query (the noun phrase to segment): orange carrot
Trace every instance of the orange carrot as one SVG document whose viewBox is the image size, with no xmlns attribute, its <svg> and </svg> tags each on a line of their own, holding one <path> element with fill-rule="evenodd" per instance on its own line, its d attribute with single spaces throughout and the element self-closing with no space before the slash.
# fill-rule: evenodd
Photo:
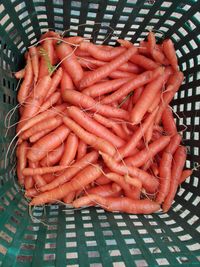
<svg viewBox="0 0 200 267">
<path fill-rule="evenodd" d="M 79 44 L 84 41 L 84 37 L 78 36 L 69 36 L 71 37 L 66 37 L 62 39 L 66 42 L 68 42 L 74 44 Z"/>
<path fill-rule="evenodd" d="M 61 88 L 61 92 L 62 92 L 67 89 L 75 89 L 74 86 L 73 82 L 71 78 L 67 72 L 65 71 L 63 71 L 62 79 L 61 80 L 60 84 Z"/>
<path fill-rule="evenodd" d="M 64 146 L 64 152 L 62 156 L 59 164 L 61 165 L 65 165 L 66 166 L 70 164 L 74 159 L 76 155 L 78 146 L 78 138 L 75 134 L 71 133 L 70 132 L 69 136 L 68 136 Z"/>
<path fill-rule="evenodd" d="M 33 176 L 26 176 L 24 179 L 24 184 L 25 190 L 31 189 L 34 185 L 34 181 L 32 177 Z"/>
<path fill-rule="evenodd" d="M 135 64 L 138 65 L 146 70 L 153 70 L 159 67 L 159 64 L 149 58 L 142 55 L 140 55 L 136 54 L 131 57 L 130 61 Z"/>
<path fill-rule="evenodd" d="M 63 198 L 63 202 L 67 204 L 68 204 L 72 203 L 76 195 L 76 191 L 73 191 L 71 192 L 66 196 Z"/>
<path fill-rule="evenodd" d="M 36 83 L 38 81 L 39 71 L 39 57 L 37 49 L 35 46 L 31 46 L 29 49 L 29 54 L 31 59 L 32 67 L 34 75 L 34 82 Z"/>
<path fill-rule="evenodd" d="M 72 131 L 82 140 L 87 144 L 93 147 L 98 150 L 102 151 L 109 154 L 110 155 L 114 155 L 116 150 L 115 151 L 115 147 L 109 142 L 104 139 L 100 138 L 95 135 L 88 132 L 81 127 L 75 122 L 69 118 L 68 117 L 64 117 L 63 120 L 64 124 Z"/>
<path fill-rule="evenodd" d="M 95 151 L 93 151 L 87 154 L 79 160 L 78 160 L 70 166 L 69 167 L 69 168 L 60 175 L 57 177 L 51 182 L 45 186 L 40 188 L 40 191 L 43 192 L 51 190 L 67 182 L 79 172 L 91 163 L 95 163 L 96 162 L 98 158 L 98 153 Z"/>
<path fill-rule="evenodd" d="M 162 42 L 163 50 L 165 55 L 169 61 L 174 70 L 177 71 L 179 70 L 178 64 L 178 60 L 176 55 L 176 51 L 175 50 L 174 45 L 171 39 L 166 39 L 168 40 L 164 40 L 163 44 Z"/>
<path fill-rule="evenodd" d="M 38 174 L 34 175 L 32 175 L 34 181 L 36 186 L 38 187 L 46 185 L 46 182 L 42 176 Z M 39 165 L 38 162 L 33 162 L 29 160 L 29 168 L 33 170 L 37 168 L 38 168 Z M 23 172 L 25 170 L 24 168 Z"/>
<path fill-rule="evenodd" d="M 133 72 L 128 72 L 117 70 L 116 70 L 112 72 L 108 75 L 109 78 L 114 79 L 118 79 L 131 78 L 129 79 L 136 77 L 136 74 L 132 73 Z"/>
<path fill-rule="evenodd" d="M 163 212 L 167 212 L 170 208 L 174 199 L 182 173 L 185 164 L 186 158 L 186 151 L 185 147 L 181 146 L 176 150 L 176 151 L 173 157 L 172 169 L 171 174 L 170 186 L 168 195 L 167 195 L 162 206 L 163 210 Z"/>
<path fill-rule="evenodd" d="M 150 159 L 152 160 L 154 156 L 164 149 L 169 143 L 170 141 L 170 137 L 168 136 L 162 136 L 157 140 L 152 143 L 146 148 L 137 153 L 133 156 L 128 158 L 126 158 L 125 163 L 131 166 L 140 167 L 147 161 Z"/>
<path fill-rule="evenodd" d="M 30 176 L 43 175 L 47 173 L 52 173 L 60 171 L 62 171 L 67 168 L 69 167 L 65 165 L 64 166 L 56 165 L 58 166 L 42 167 L 37 167 L 33 168 L 29 167 L 30 168 L 24 168 L 22 172 L 24 176 Z"/>
<path fill-rule="evenodd" d="M 128 174 L 132 176 L 132 177 L 136 177 L 141 181 L 143 186 L 146 190 L 146 191 L 150 193 L 154 193 L 157 189 L 158 185 L 158 181 L 157 179 L 146 172 L 138 168 L 130 166 L 127 166 L 122 163 L 118 163 L 110 156 L 104 153 L 100 152 L 100 153 L 102 156 L 105 163 L 110 170 L 119 174 L 126 175 L 124 174 Z"/>
<path fill-rule="evenodd" d="M 52 79 L 51 87 L 49 89 L 46 95 L 45 99 L 47 100 L 56 90 L 60 82 L 63 75 L 63 72 L 62 67 L 60 67 L 53 76 Z"/>
<path fill-rule="evenodd" d="M 92 111 L 97 112 L 103 115 L 110 117 L 112 116 L 113 117 L 125 119 L 128 119 L 129 115 L 128 112 L 121 109 L 106 105 L 102 105 L 102 104 L 95 101 L 92 97 L 85 95 L 84 94 L 74 90 L 64 90 L 66 91 L 62 92 L 62 97 L 64 101 L 69 103 L 83 108 L 88 109 Z"/>
<path fill-rule="evenodd" d="M 17 99 L 20 104 L 23 104 L 27 98 L 32 88 L 33 82 L 33 71 L 30 56 L 28 56 L 27 63 L 27 64 L 25 68 L 25 72 L 24 79 L 20 87 L 18 92 Z"/>
<path fill-rule="evenodd" d="M 72 106 L 68 108 L 68 113 L 71 118 L 82 127 L 86 130 L 95 135 L 105 140 L 106 140 L 112 144 L 116 147 L 119 147 L 125 144 L 124 140 L 115 135 L 105 127 L 100 124 L 96 121 L 91 118 L 86 112 L 83 112 L 78 108 L 74 106 Z"/>
<path fill-rule="evenodd" d="M 178 134 L 174 134 L 176 135 L 172 136 L 169 144 L 166 148 L 166 152 L 171 154 L 173 155 L 177 149 L 180 144 L 182 137 Z"/>
<path fill-rule="evenodd" d="M 138 100 L 141 95 L 144 88 L 145 87 L 137 87 L 134 91 L 132 97 L 132 103 L 135 104 L 136 104 Z"/>
<path fill-rule="evenodd" d="M 162 115 L 162 122 L 164 130 L 168 135 L 172 135 L 177 134 L 177 130 L 173 115 L 172 111 L 170 107 L 167 107 L 164 111 Z"/>
<path fill-rule="evenodd" d="M 87 151 L 87 144 L 81 140 L 79 140 L 78 148 L 77 155 L 77 160 L 82 158 L 82 157 L 86 155 Z"/>
<path fill-rule="evenodd" d="M 82 189 L 89 184 L 95 180 L 101 175 L 101 171 L 100 166 L 96 165 L 92 166 L 88 166 L 82 170 L 69 182 L 49 191 L 42 193 L 37 196 L 33 198 L 29 205 L 41 205 L 50 202 L 56 202 L 56 201 L 61 199 L 66 196 L 70 192 Z"/>
<path fill-rule="evenodd" d="M 91 194 L 95 194 L 99 195 L 103 197 L 119 197 L 121 195 L 121 191 L 122 192 L 120 187 L 113 186 L 113 184 L 105 184 L 107 185 L 102 185 L 93 187 L 87 190 L 86 191 L 86 195 Z"/>
<path fill-rule="evenodd" d="M 84 76 L 80 83 L 80 89 L 90 86 L 106 77 L 115 70 L 118 69 L 119 66 L 123 64 L 129 60 L 131 56 L 137 52 L 137 49 L 134 47 L 132 47 L 119 56 L 103 66 L 102 66 L 88 74 Z"/>
<path fill-rule="evenodd" d="M 46 157 L 45 157 L 40 161 L 40 165 L 43 167 L 49 166 L 53 166 L 55 164 L 59 162 L 63 154 L 64 150 L 64 146 L 62 143 L 59 147 L 52 151 L 48 153 Z"/>
<path fill-rule="evenodd" d="M 54 92 L 56 93 L 52 93 L 49 97 L 40 107 L 39 111 L 40 113 L 43 112 L 51 107 L 58 102 L 58 101 L 61 97 L 61 93 L 59 92 Z"/>
<path fill-rule="evenodd" d="M 40 52 L 41 56 L 40 62 L 39 75 L 39 79 L 45 77 L 45 76 L 50 74 L 49 71 L 48 67 L 47 58 L 48 56 L 49 62 L 52 66 L 53 64 L 54 51 L 53 40 L 47 39 L 49 40 L 44 40 L 44 41 L 41 46 L 42 46 L 39 52 Z"/>
<path fill-rule="evenodd" d="M 92 202 L 99 205 L 106 210 L 114 212 L 115 211 L 123 212 L 133 214 L 150 214 L 159 210 L 160 209 L 160 205 L 148 199 L 138 200 L 133 200 L 129 198 L 125 197 L 121 198 L 122 197 L 105 197 L 105 198 L 101 196 L 93 194 L 90 195 L 82 197 L 74 201 L 73 200 L 73 205 L 75 208 L 79 208 L 87 205 Z"/>
<path fill-rule="evenodd" d="M 54 127 L 51 128 L 49 128 L 36 133 L 32 135 L 29 139 L 30 142 L 33 143 L 37 142 L 38 140 L 45 136 L 52 131 L 52 128 L 54 129 Z"/>
<path fill-rule="evenodd" d="M 42 138 L 35 143 L 34 144 L 28 152 L 27 154 L 27 158 L 34 162 L 38 161 L 45 157 L 46 156 L 48 152 L 53 150 L 63 143 L 67 137 L 70 131 L 69 130 L 66 126 L 62 125 L 63 126 L 60 126 L 55 130 Z"/>
<path fill-rule="evenodd" d="M 149 113 L 154 112 L 152 111 L 158 107 L 161 100 L 161 92 L 158 92 L 156 96 L 152 102 L 149 108 L 148 109 L 148 110 Z"/>
<path fill-rule="evenodd" d="M 20 184 L 20 185 L 24 185 L 24 176 L 22 172 L 22 170 L 26 167 L 27 163 L 27 155 L 28 143 L 25 141 L 24 141 L 18 146 L 17 151 L 17 172 L 18 180 Z"/>
<path fill-rule="evenodd" d="M 164 73 L 162 68 L 159 68 L 153 71 L 148 71 L 144 72 L 131 80 L 128 81 L 117 90 L 113 93 L 110 95 L 109 95 L 103 99 L 102 104 L 108 104 L 118 100 L 124 97 L 134 90 L 135 89 L 144 85 L 150 82 L 154 82 L 153 80 Z"/>
<path fill-rule="evenodd" d="M 80 81 L 83 77 L 83 71 L 81 66 L 77 60 L 73 50 L 68 44 L 62 42 L 56 46 L 56 51 L 57 55 L 60 60 L 63 60 L 62 65 L 66 72 L 69 74 L 73 81 L 77 87 Z"/>
<path fill-rule="evenodd" d="M 14 73 L 15 78 L 20 79 L 24 78 L 25 74 L 25 68 L 22 69 Z"/>
<path fill-rule="evenodd" d="M 179 185 L 181 185 L 186 179 L 192 175 L 193 171 L 192 169 L 186 169 L 185 171 L 184 169 L 179 180 Z"/>
</svg>

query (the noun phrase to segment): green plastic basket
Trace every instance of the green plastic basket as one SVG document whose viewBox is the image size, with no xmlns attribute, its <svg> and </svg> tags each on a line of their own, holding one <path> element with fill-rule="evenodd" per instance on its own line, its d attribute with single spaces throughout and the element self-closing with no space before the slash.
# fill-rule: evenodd
<svg viewBox="0 0 200 267">
<path fill-rule="evenodd" d="M 66 34 L 71 35 L 79 35 L 92 38 L 94 42 L 115 45 L 117 38 L 125 38 L 136 43 L 145 38 L 149 30 L 155 30 L 158 41 L 169 36 L 174 41 L 179 61 L 179 65 L 185 76 L 184 82 L 173 103 L 173 107 L 179 117 L 177 123 L 182 131 L 184 143 L 188 148 L 188 155 L 186 167 L 193 168 L 199 163 L 199 150 L 200 86 L 199 81 L 200 77 L 199 66 L 200 23 L 199 0 L 180 1 L 174 0 L 117 0 L 85 0 L 81 1 L 59 0 L 0 0 L 0 140 L 1 144 L 0 167 L 0 266 L 6 267 L 13 266 L 25 267 L 30 266 L 58 266 L 111 267 L 136 266 L 140 267 L 149 266 L 200 266 L 200 211 L 199 180 L 200 174 L 198 168 L 179 190 L 170 212 L 166 214 L 158 213 L 153 215 L 141 216 L 116 213 L 108 213 L 99 208 L 93 208 L 74 211 L 59 205 L 53 205 L 45 208 L 35 207 L 33 213 L 35 219 L 31 221 L 27 203 L 17 185 L 16 178 L 15 164 L 16 160 L 14 154 L 10 152 L 5 167 L 5 157 L 9 144 L 15 133 L 14 127 L 7 131 L 4 120 L 8 111 L 16 106 L 16 90 L 17 82 L 13 77 L 12 73 L 23 67 L 24 62 L 23 55 L 29 45 L 35 43 L 43 32 L 52 29 L 61 31 L 71 28 Z M 11 125 L 17 121 L 16 111 L 11 119 Z M 40 221 L 44 221 L 48 226 L 43 225 Z M 10 151 L 14 149 L 13 143 Z"/>
</svg>

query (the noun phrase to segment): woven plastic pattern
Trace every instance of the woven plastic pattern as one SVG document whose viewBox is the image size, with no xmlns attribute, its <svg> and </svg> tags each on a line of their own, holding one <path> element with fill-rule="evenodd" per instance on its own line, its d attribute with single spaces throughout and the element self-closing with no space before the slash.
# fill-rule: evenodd
<svg viewBox="0 0 200 267">
<path fill-rule="evenodd" d="M 14 147 L 14 142 L 11 146 L 10 153 L 6 155 L 9 144 L 15 134 L 14 127 L 7 131 L 4 120 L 9 121 L 10 117 L 8 112 L 16 106 L 16 90 L 17 82 L 13 77 L 12 72 L 20 69 L 24 64 L 23 55 L 29 45 L 35 43 L 41 34 L 50 28 L 61 32 L 66 30 L 66 35 L 79 35 L 91 38 L 97 43 L 108 43 L 115 46 L 117 38 L 125 38 L 136 43 L 144 39 L 152 28 L 155 32 L 158 40 L 169 37 L 174 40 L 181 69 L 184 73 L 185 77 L 184 83 L 173 101 L 173 107 L 177 115 L 177 123 L 183 135 L 184 144 L 188 147 L 188 159 L 185 167 L 195 168 L 200 161 L 199 151 L 200 89 L 199 81 L 200 77 L 199 67 L 200 59 L 199 53 L 200 11 L 198 0 L 179 1 L 165 0 L 110 0 L 106 1 L 102 0 L 75 1 L 65 0 L 0 0 L 0 152 L 0 266 L 7 267 L 45 266 L 92 267 L 111 266 L 115 267 L 132 266 L 142 267 L 149 266 L 200 266 L 200 211 L 199 180 L 200 174 L 197 167 L 192 176 L 180 188 L 172 209 L 169 213 L 165 214 L 160 213 L 146 216 L 140 216 L 115 213 L 108 213 L 98 208 L 70 211 L 63 207 L 56 205 L 44 208 L 35 207 L 32 212 L 35 219 L 32 221 L 28 212 L 27 202 L 16 183 Z M 17 117 L 16 111 L 11 118 L 11 124 L 16 123 Z M 47 226 L 39 222 L 44 221 Z"/>
</svg>

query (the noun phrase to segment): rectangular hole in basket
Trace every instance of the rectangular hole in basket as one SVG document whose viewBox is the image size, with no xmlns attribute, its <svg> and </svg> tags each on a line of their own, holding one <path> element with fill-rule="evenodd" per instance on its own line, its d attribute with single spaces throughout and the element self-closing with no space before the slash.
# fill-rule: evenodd
<svg viewBox="0 0 200 267">
<path fill-rule="evenodd" d="M 50 253 L 46 254 L 44 254 L 43 257 L 44 261 L 51 261 L 55 260 L 56 256 L 53 252 L 52 254 Z"/>
<path fill-rule="evenodd" d="M 18 255 L 17 257 L 17 261 L 20 262 L 25 262 L 23 263 L 27 262 L 31 262 L 32 260 L 32 256 L 24 255 Z"/>
<path fill-rule="evenodd" d="M 141 255 L 142 253 L 140 249 L 136 248 L 133 248 L 129 249 L 130 254 L 133 255 Z"/>
<path fill-rule="evenodd" d="M 20 249 L 25 250 L 29 250 L 27 251 L 31 250 L 34 250 L 35 248 L 35 244 L 23 243 L 22 243 L 20 247 Z"/>
<path fill-rule="evenodd" d="M 78 253 L 76 252 L 72 252 L 70 253 L 66 253 L 66 258 L 69 259 L 77 259 L 78 257 Z"/>
</svg>

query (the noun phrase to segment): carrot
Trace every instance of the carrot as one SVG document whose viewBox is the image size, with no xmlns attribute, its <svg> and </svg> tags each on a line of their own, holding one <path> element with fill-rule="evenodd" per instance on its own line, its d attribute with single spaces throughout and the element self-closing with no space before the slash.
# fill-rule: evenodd
<svg viewBox="0 0 200 267">
<path fill-rule="evenodd" d="M 146 191 L 150 193 L 154 193 L 157 189 L 158 185 L 158 181 L 157 179 L 146 172 L 140 169 L 135 167 L 129 166 L 123 165 L 125 164 L 118 163 L 110 156 L 104 153 L 100 152 L 100 153 L 102 156 L 105 163 L 110 170 L 119 174 L 123 175 L 128 174 L 132 176 L 132 177 L 136 177 L 141 181 L 143 186 L 146 190 Z"/>
<path fill-rule="evenodd" d="M 119 197 L 121 195 L 121 191 L 122 192 L 120 187 L 118 186 L 112 186 L 115 184 L 113 183 L 114 184 L 109 184 L 97 186 L 91 188 L 87 190 L 86 191 L 86 195 L 91 194 L 95 194 L 99 195 L 103 197 Z"/>
<path fill-rule="evenodd" d="M 38 187 L 46 185 L 46 182 L 43 177 L 39 174 L 34 174 L 36 175 L 32 175 L 34 181 L 36 186 Z M 29 160 L 29 169 L 35 170 L 34 169 L 38 168 L 39 165 L 38 162 L 33 162 Z M 25 170 L 24 168 L 23 171 Z"/>
<path fill-rule="evenodd" d="M 43 187 L 40 188 L 40 191 L 43 192 L 51 190 L 67 182 L 73 177 L 80 171 L 86 167 L 91 163 L 95 163 L 96 162 L 98 158 L 98 153 L 95 151 L 93 151 L 89 153 L 85 155 L 85 156 L 78 160 L 70 166 L 69 166 L 67 170 L 57 177 L 55 177 L 55 179 L 47 185 Z"/>
<path fill-rule="evenodd" d="M 46 192 L 42 193 L 37 196 L 33 198 L 29 205 L 40 205 L 44 204 L 48 202 L 55 202 L 60 199 L 61 199 L 66 196 L 70 192 L 82 189 L 89 184 L 98 178 L 101 174 L 101 170 L 99 166 L 97 165 L 93 165 L 95 166 L 88 166 L 79 172 L 71 181 L 64 184 L 56 188 Z"/>
<path fill-rule="evenodd" d="M 26 176 L 24 179 L 24 184 L 25 190 L 31 189 L 34 185 L 34 181 L 32 177 L 33 176 Z"/>
<path fill-rule="evenodd" d="M 162 136 L 157 140 L 152 143 L 146 148 L 137 153 L 133 156 L 128 158 L 126 158 L 125 163 L 131 166 L 140 167 L 147 161 L 150 160 L 152 160 L 154 156 L 164 149 L 169 143 L 170 141 L 170 137 L 168 136 Z"/>
<path fill-rule="evenodd" d="M 77 87 L 80 81 L 83 77 L 83 72 L 82 68 L 77 59 L 72 48 L 67 44 L 62 42 L 56 46 L 56 51 L 57 55 L 60 60 L 63 60 L 62 65 L 66 72 L 69 74 L 73 81 Z"/>
<path fill-rule="evenodd" d="M 64 124 L 72 131 L 83 141 L 87 144 L 93 147 L 98 150 L 102 151 L 109 154 L 110 155 L 114 155 L 115 153 L 115 147 L 109 142 L 108 141 L 88 132 L 81 127 L 75 122 L 69 118 L 68 117 L 64 117 L 63 120 Z"/>
<path fill-rule="evenodd" d="M 15 78 L 20 79 L 24 78 L 25 74 L 25 68 L 22 69 L 14 73 Z"/>
<path fill-rule="evenodd" d="M 174 70 L 177 71 L 179 70 L 178 64 L 178 60 L 176 55 L 176 51 L 175 50 L 174 45 L 171 39 L 166 39 L 168 40 L 164 40 L 163 44 L 162 42 L 163 50 L 163 51 L 165 55 L 169 61 Z"/>
<path fill-rule="evenodd" d="M 48 153 L 46 157 L 45 157 L 40 161 L 40 165 L 43 167 L 49 166 L 53 166 L 55 164 L 59 162 L 63 154 L 64 150 L 64 146 L 62 143 L 59 147 L 52 151 Z"/>
<path fill-rule="evenodd" d="M 83 108 L 88 109 L 94 112 L 97 112 L 103 115 L 110 117 L 110 116 L 118 118 L 127 119 L 128 119 L 129 115 L 128 112 L 121 109 L 106 105 L 102 105 L 102 104 L 97 102 L 91 97 L 83 94 L 83 93 L 73 90 L 64 90 L 66 91 L 62 92 L 62 97 L 64 101 L 69 103 Z"/>
<path fill-rule="evenodd" d="M 32 135 L 29 139 L 30 142 L 33 143 L 37 142 L 38 140 L 45 136 L 52 131 L 52 128 L 54 129 L 54 127 L 51 128 L 49 128 L 36 133 Z"/>
<path fill-rule="evenodd" d="M 50 120 L 42 120 L 42 121 L 37 123 L 27 130 L 23 132 L 20 136 L 21 139 L 25 140 L 29 138 L 31 136 L 41 131 L 45 130 L 49 128 L 51 129 L 55 129 L 56 128 L 62 124 L 62 118 L 60 116 L 57 116 L 53 117 L 48 119 Z"/>
<path fill-rule="evenodd" d="M 155 34 L 151 31 L 150 31 L 147 37 L 148 43 L 147 42 L 148 48 L 150 53 L 152 54 L 153 50 L 154 51 L 156 44 Z"/>
<path fill-rule="evenodd" d="M 160 205 L 164 200 L 165 198 L 168 194 L 170 187 L 170 180 L 175 178 L 171 177 L 171 171 L 172 161 L 173 159 L 172 154 L 168 153 L 169 152 L 164 151 L 161 158 L 159 166 L 159 179 L 160 181 L 159 185 L 159 189 L 156 198 L 156 203 L 157 201 Z"/>
<path fill-rule="evenodd" d="M 70 131 L 69 130 L 66 126 L 62 125 L 63 126 L 60 126 L 55 130 L 42 138 L 35 143 L 34 144 L 28 152 L 27 154 L 27 158 L 34 162 L 38 161 L 45 157 L 48 152 L 53 150 L 63 143 L 67 137 Z"/>
<path fill-rule="evenodd" d="M 63 71 L 61 66 L 55 73 L 52 78 L 51 86 L 48 91 L 45 98 L 47 100 L 56 90 L 57 89 L 63 75 Z"/>
<path fill-rule="evenodd" d="M 34 77 L 34 82 L 36 83 L 38 81 L 39 71 L 39 57 L 37 49 L 35 46 L 31 46 L 29 49 L 29 53 L 31 60 L 32 66 Z"/>
<path fill-rule="evenodd" d="M 95 183 L 98 185 L 103 185 L 111 183 L 111 181 L 108 177 L 107 179 L 107 175 L 106 177 L 103 173 L 99 178 L 96 179 Z M 105 170 L 104 171 L 105 173 Z"/>
<path fill-rule="evenodd" d="M 120 160 L 120 159 L 128 156 L 132 154 L 130 153 L 135 149 L 138 144 L 138 143 L 142 138 L 150 125 L 151 125 L 152 121 L 154 121 L 156 114 L 157 110 L 156 109 L 153 113 L 149 114 L 147 118 L 145 120 L 140 126 L 133 134 L 127 143 L 123 147 L 119 148 L 119 153 L 120 154 L 116 153 L 115 158 L 117 161 Z"/>
<path fill-rule="evenodd" d="M 63 71 L 62 79 L 61 80 L 60 84 L 61 88 L 61 92 L 62 92 L 67 89 L 75 89 L 73 82 L 71 78 L 67 72 L 65 71 Z"/>
<path fill-rule="evenodd" d="M 172 111 L 170 107 L 167 107 L 164 111 L 162 115 L 162 122 L 164 130 L 168 135 L 173 135 L 177 134 L 177 130 L 173 115 Z"/>
<path fill-rule="evenodd" d="M 157 63 L 149 58 L 142 55 L 134 54 L 136 55 L 133 55 L 130 59 L 131 62 L 145 69 L 146 70 L 153 70 L 159 67 L 161 65 Z"/>
<path fill-rule="evenodd" d="M 137 102 L 142 93 L 142 92 L 144 89 L 144 88 L 142 85 L 141 87 L 137 87 L 134 91 L 132 97 L 132 102 L 134 106 Z"/>
<path fill-rule="evenodd" d="M 39 111 L 40 113 L 43 112 L 51 107 L 58 102 L 61 97 L 61 93 L 59 92 L 54 92 L 56 93 L 52 93 L 52 95 L 50 95 L 48 99 L 41 105 Z"/>
<path fill-rule="evenodd" d="M 62 114 L 61 112 L 67 107 L 66 104 L 61 104 L 63 105 L 59 105 L 51 108 L 52 109 L 46 110 L 46 111 L 39 114 L 29 119 L 26 123 L 21 129 L 21 132 L 24 131 L 28 130 L 30 128 L 37 123 L 41 122 L 42 120 L 51 118 L 52 117 L 56 117 L 54 116 L 58 114 Z"/>
<path fill-rule="evenodd" d="M 24 121 L 32 117 L 37 113 L 39 109 L 41 104 L 42 104 L 47 91 L 50 87 L 51 83 L 51 78 L 48 76 L 46 76 L 41 79 L 38 82 L 28 98 L 27 97 L 27 102 L 24 107 L 24 111 L 22 116 L 18 125 L 18 131 L 27 123 Z"/>
<path fill-rule="evenodd" d="M 27 63 L 25 70 L 24 79 L 21 85 L 17 95 L 17 99 L 20 104 L 23 104 L 27 98 L 32 88 L 31 88 L 33 84 L 33 71 L 30 56 L 28 56 Z"/>
<path fill-rule="evenodd" d="M 125 78 L 121 79 L 116 79 L 103 82 L 100 82 L 93 85 L 84 89 L 82 92 L 82 93 L 92 97 L 93 98 L 98 97 L 102 95 L 110 93 L 114 91 L 124 84 L 126 82 L 130 79 L 128 78 Z"/>
<path fill-rule="evenodd" d="M 161 120 L 162 114 L 165 109 L 171 101 L 181 85 L 183 81 L 184 77 L 182 72 L 175 72 L 170 78 L 168 82 L 166 90 L 164 91 L 162 96 L 161 98 L 162 100 L 154 123 L 159 124 L 160 120 Z"/>
<path fill-rule="evenodd" d="M 61 165 L 65 165 L 66 166 L 70 164 L 75 158 L 77 152 L 78 144 L 78 137 L 72 133 L 70 133 L 69 136 L 68 136 L 64 146 L 64 152 L 62 156 L 59 164 Z"/>
<path fill-rule="evenodd" d="M 106 77 L 115 70 L 118 69 L 119 66 L 125 63 L 129 60 L 131 56 L 137 52 L 137 49 L 134 47 L 132 47 L 119 56 L 111 61 L 88 74 L 84 76 L 80 83 L 80 89 L 90 86 Z"/>
<path fill-rule="evenodd" d="M 62 166 L 58 165 L 59 166 L 43 167 L 28 168 L 24 168 L 22 172 L 24 176 L 30 176 L 43 175 L 47 173 L 52 173 L 60 171 L 62 171 L 67 168 L 69 167 L 65 165 Z"/>
<path fill-rule="evenodd" d="M 68 113 L 71 118 L 82 127 L 86 130 L 93 134 L 94 134 L 99 137 L 110 142 L 113 146 L 118 147 L 119 147 L 125 144 L 124 140 L 115 135 L 109 130 L 105 127 L 100 124 L 96 121 L 91 118 L 87 113 L 83 112 L 78 108 L 74 106 L 72 106 L 68 108 Z"/>
<path fill-rule="evenodd" d="M 119 79 L 128 78 L 132 78 L 136 77 L 136 74 L 132 73 L 133 72 L 128 72 L 117 70 L 116 70 L 112 72 L 108 75 L 109 78 L 114 79 Z"/>
<path fill-rule="evenodd" d="M 42 176 L 46 182 L 47 184 L 51 182 L 55 179 L 56 179 L 57 175 L 56 173 L 49 173 L 42 175 Z"/>
<path fill-rule="evenodd" d="M 149 107 L 147 111 L 150 113 L 154 111 L 153 110 L 157 108 L 159 106 L 161 99 L 161 92 L 158 92 L 156 96 Z"/>
<path fill-rule="evenodd" d="M 153 84 L 153 80 L 159 76 L 162 75 L 163 71 L 163 69 L 161 68 L 159 68 L 153 71 L 148 71 L 144 72 L 131 80 L 128 81 L 117 90 L 113 93 L 110 95 L 109 95 L 103 99 L 102 104 L 108 104 L 118 100 L 124 97 L 135 89 L 144 85 L 152 81 Z"/>
<path fill-rule="evenodd" d="M 173 136 L 172 136 L 169 144 L 166 148 L 166 152 L 171 154 L 173 155 L 177 149 L 180 144 L 182 138 L 178 133 L 176 134 Z"/>
<path fill-rule="evenodd" d="M 81 49 L 78 47 L 77 48 L 74 52 L 74 54 L 78 57 L 89 57 L 90 55 L 88 52 L 88 51 L 79 50 Z"/>
<path fill-rule="evenodd" d="M 35 189 L 35 188 L 31 188 L 25 191 L 25 197 L 29 197 L 27 198 L 31 197 L 30 198 L 37 196 L 39 194 L 38 190 Z"/>
<path fill-rule="evenodd" d="M 185 171 L 184 169 L 179 180 L 179 185 L 181 185 L 186 179 L 192 175 L 193 171 L 192 169 L 186 169 Z"/>
<path fill-rule="evenodd" d="M 101 196 L 93 194 L 90 195 L 82 197 L 74 201 L 73 200 L 72 206 L 73 204 L 74 208 L 79 208 L 87 205 L 92 202 L 99 205 L 103 208 L 108 211 L 112 211 L 112 212 L 116 211 L 135 214 L 150 214 L 159 210 L 160 209 L 160 205 L 148 199 L 138 200 L 133 200 L 129 198 L 125 197 L 121 198 L 122 197 L 105 197 L 105 198 Z"/>
<path fill-rule="evenodd" d="M 66 37 L 62 39 L 66 42 L 68 42 L 74 44 L 79 44 L 85 40 L 85 38 L 80 36 L 69 36 L 71 37 Z"/>
<path fill-rule="evenodd" d="M 39 75 L 39 79 L 40 79 L 50 74 L 49 68 L 48 64 L 54 65 L 53 64 L 54 51 L 53 40 L 47 39 L 49 40 L 44 40 L 44 41 L 40 50 L 41 57 L 40 62 Z"/>
<path fill-rule="evenodd" d="M 82 42 L 79 47 L 81 51 L 86 51 L 93 57 L 99 60 L 108 61 L 110 61 L 116 58 L 126 51 L 126 49 L 121 47 L 117 47 L 113 48 L 110 50 L 106 51 L 100 48 L 94 44 L 92 43 L 86 42 Z"/>
<path fill-rule="evenodd" d="M 77 160 L 82 158 L 82 157 L 86 155 L 87 151 L 87 144 L 81 140 L 79 140 L 78 148 L 77 153 Z"/>
<path fill-rule="evenodd" d="M 173 160 L 171 174 L 170 186 L 168 195 L 166 197 L 162 206 L 163 210 L 163 212 L 167 212 L 171 206 L 175 196 L 182 173 L 185 164 L 186 158 L 186 151 L 185 147 L 181 146 L 176 150 L 176 151 L 173 157 Z"/>
<path fill-rule="evenodd" d="M 131 121 L 133 124 L 137 124 L 140 123 L 148 109 L 151 105 L 154 100 L 161 90 L 168 78 L 170 74 L 169 72 L 165 71 L 164 75 L 157 77 L 157 79 L 152 81 L 148 84 L 147 84 L 142 93 L 136 104 L 131 112 L 130 117 Z"/>
<path fill-rule="evenodd" d="M 20 185 L 24 185 L 24 176 L 22 172 L 22 170 L 26 167 L 27 163 L 27 156 L 26 158 L 27 154 L 28 144 L 26 141 L 24 141 L 18 146 L 17 151 L 17 172 L 18 180 L 20 184 Z"/>
<path fill-rule="evenodd" d="M 152 140 L 153 132 L 154 128 L 153 130 L 154 125 L 154 121 L 152 121 L 152 122 L 148 128 L 144 135 L 145 144 L 148 146 L 148 143 Z"/>
<path fill-rule="evenodd" d="M 129 48 L 133 46 L 133 45 L 130 41 L 122 39 L 117 39 L 116 41 L 121 45 L 127 48 Z"/>
<path fill-rule="evenodd" d="M 72 203 L 76 195 L 76 191 L 73 191 L 71 192 L 66 196 L 63 198 L 63 202 L 67 204 L 68 204 Z"/>
</svg>

